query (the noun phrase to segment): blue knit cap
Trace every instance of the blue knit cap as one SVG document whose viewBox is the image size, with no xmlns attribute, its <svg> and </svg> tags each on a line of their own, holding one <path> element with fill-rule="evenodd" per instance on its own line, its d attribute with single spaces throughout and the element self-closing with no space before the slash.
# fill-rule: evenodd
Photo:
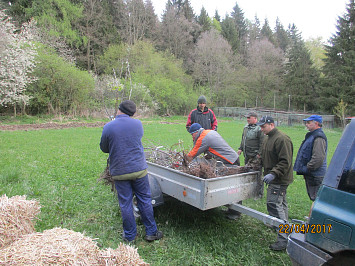
<svg viewBox="0 0 355 266">
<path fill-rule="evenodd" d="M 189 131 L 189 133 L 192 134 L 196 132 L 201 128 L 203 127 L 198 123 L 194 123 L 190 126 Z"/>
</svg>

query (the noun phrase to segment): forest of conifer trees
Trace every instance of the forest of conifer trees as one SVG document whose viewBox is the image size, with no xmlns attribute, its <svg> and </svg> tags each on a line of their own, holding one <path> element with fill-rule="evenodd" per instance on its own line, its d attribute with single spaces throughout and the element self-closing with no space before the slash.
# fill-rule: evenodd
<svg viewBox="0 0 355 266">
<path fill-rule="evenodd" d="M 274 23 L 267 20 L 261 21 L 256 17 L 251 21 L 244 17 L 244 12 L 236 2 L 234 8 L 223 17 L 217 12 L 211 18 L 203 7 L 199 12 L 193 10 L 188 0 L 167 0 L 163 14 L 158 17 L 150 0 L 14 0 L 10 2 L 1 0 L 0 27 L 0 114 L 49 114 L 88 115 L 105 110 L 115 110 L 122 99 L 133 99 L 140 109 L 152 114 L 183 115 L 196 105 L 196 100 L 200 94 L 206 95 L 210 106 L 240 106 L 341 115 L 355 115 L 355 82 L 355 9 L 354 0 L 349 0 L 344 9 L 344 15 L 338 18 L 336 31 L 329 40 L 314 39 L 304 40 L 296 24 L 284 25 L 277 19 Z"/>
</svg>

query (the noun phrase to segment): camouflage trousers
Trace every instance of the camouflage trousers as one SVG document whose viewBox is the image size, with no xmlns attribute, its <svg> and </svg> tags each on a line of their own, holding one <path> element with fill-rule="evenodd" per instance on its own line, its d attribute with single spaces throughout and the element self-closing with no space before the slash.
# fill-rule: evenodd
<svg viewBox="0 0 355 266">
<path fill-rule="evenodd" d="M 257 198 L 262 198 L 264 193 L 264 184 L 262 176 L 262 165 L 261 158 L 260 158 L 256 156 L 254 157 L 245 157 L 245 162 L 246 162 L 245 166 L 255 171 L 257 171 L 259 172 L 257 180 L 258 181 L 257 186 Z"/>
<path fill-rule="evenodd" d="M 285 224 L 288 223 L 288 207 L 286 199 L 286 193 L 288 185 L 284 185 L 270 184 L 267 189 L 267 209 L 270 215 L 277 218 L 281 219 L 285 221 Z M 287 239 L 288 235 L 284 233 L 279 234 L 279 228 L 275 228 L 278 233 L 277 241 L 286 242 L 287 242 Z"/>
</svg>

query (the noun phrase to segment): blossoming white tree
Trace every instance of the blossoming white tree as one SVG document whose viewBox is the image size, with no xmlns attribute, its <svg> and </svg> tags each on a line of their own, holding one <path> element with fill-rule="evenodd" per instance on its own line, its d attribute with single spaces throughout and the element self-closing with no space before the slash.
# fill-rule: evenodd
<svg viewBox="0 0 355 266">
<path fill-rule="evenodd" d="M 28 102 L 30 97 L 24 93 L 28 84 L 36 80 L 36 77 L 32 76 L 31 75 L 35 67 L 35 62 L 34 60 L 37 53 L 33 39 L 33 34 L 35 27 L 35 23 L 33 20 L 28 23 L 23 24 L 20 30 L 16 29 L 15 25 L 11 22 L 11 18 L 5 14 L 1 9 L 0 12 L 0 105 L 4 106 L 13 105 L 14 109 L 14 114 L 16 117 L 16 106 L 21 103 L 23 107 L 23 112 L 25 112 L 25 107 Z"/>
</svg>

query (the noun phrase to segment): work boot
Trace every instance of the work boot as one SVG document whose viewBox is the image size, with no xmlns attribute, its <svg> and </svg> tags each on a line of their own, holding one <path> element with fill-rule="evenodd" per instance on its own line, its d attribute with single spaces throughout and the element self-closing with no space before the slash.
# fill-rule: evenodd
<svg viewBox="0 0 355 266">
<path fill-rule="evenodd" d="M 163 233 L 162 231 L 158 231 L 153 235 L 146 235 L 144 239 L 149 242 L 150 242 L 161 239 L 163 237 Z"/>
<path fill-rule="evenodd" d="M 122 234 L 122 239 L 125 244 L 135 244 L 135 242 L 137 238 L 137 235 L 133 240 L 129 240 L 123 235 Z"/>
<path fill-rule="evenodd" d="M 276 251 L 281 251 L 286 249 L 287 245 L 287 241 L 278 241 L 270 245 L 269 246 L 270 249 Z"/>
<path fill-rule="evenodd" d="M 132 240 L 128 240 L 127 238 L 123 238 L 123 242 L 126 244 L 135 244 L 135 242 L 136 238 Z"/>
<path fill-rule="evenodd" d="M 226 218 L 230 220 L 236 220 L 240 218 L 241 217 L 241 213 L 237 211 L 230 209 L 229 208 L 226 212 Z"/>
</svg>

